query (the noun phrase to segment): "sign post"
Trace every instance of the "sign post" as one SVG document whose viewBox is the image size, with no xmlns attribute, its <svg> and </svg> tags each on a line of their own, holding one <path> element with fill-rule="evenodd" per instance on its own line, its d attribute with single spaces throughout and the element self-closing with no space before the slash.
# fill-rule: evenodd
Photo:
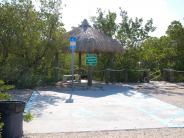
<svg viewBox="0 0 184 138">
<path fill-rule="evenodd" d="M 67 103 L 73 103 L 72 94 L 73 94 L 74 80 L 74 53 L 76 46 L 76 37 L 70 37 L 70 48 L 72 51 L 72 57 L 71 68 L 72 82 L 72 91 L 70 95 L 70 98 L 65 101 Z"/>
<path fill-rule="evenodd" d="M 71 68 L 72 82 L 72 90 L 73 92 L 74 80 L 74 53 L 76 46 L 76 37 L 70 37 L 70 48 L 72 51 L 72 59 Z"/>
</svg>

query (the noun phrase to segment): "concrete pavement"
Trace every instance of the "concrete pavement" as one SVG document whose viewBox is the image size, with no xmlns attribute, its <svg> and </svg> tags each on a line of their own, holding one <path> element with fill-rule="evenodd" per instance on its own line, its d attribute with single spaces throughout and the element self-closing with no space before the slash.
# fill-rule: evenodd
<svg viewBox="0 0 184 138">
<path fill-rule="evenodd" d="M 24 133 L 41 133 L 64 132 L 93 131 L 106 130 L 128 129 L 143 128 L 149 128 L 172 127 L 184 127 L 184 111 L 183 109 L 161 101 L 152 97 L 139 93 L 136 90 L 132 89 L 128 86 L 122 85 L 123 86 L 113 85 L 103 85 L 103 88 L 89 89 L 84 90 L 82 89 L 74 89 L 72 97 L 74 101 L 73 103 L 65 103 L 66 99 L 70 98 L 71 89 L 64 89 L 42 90 L 37 91 L 35 97 L 30 105 L 29 109 L 35 118 L 29 123 L 24 122 Z"/>
</svg>

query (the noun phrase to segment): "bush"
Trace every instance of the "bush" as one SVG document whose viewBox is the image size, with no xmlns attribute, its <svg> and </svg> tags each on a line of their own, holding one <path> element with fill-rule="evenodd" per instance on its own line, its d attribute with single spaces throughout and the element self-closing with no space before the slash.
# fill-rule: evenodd
<svg viewBox="0 0 184 138">
<path fill-rule="evenodd" d="M 146 82 L 144 81 L 148 82 L 149 80 L 149 71 L 148 69 L 136 70 L 115 70 L 111 69 L 111 70 L 106 71 L 106 81 L 109 82 Z"/>
<path fill-rule="evenodd" d="M 2 80 L 0 80 L 0 93 L 4 93 L 9 90 L 14 88 L 14 86 L 12 85 L 5 85 L 5 82 Z"/>
<path fill-rule="evenodd" d="M 10 95 L 4 93 L 0 93 L 0 100 L 10 100 Z"/>
<path fill-rule="evenodd" d="M 136 71 L 132 70 L 128 70 L 128 82 L 143 82 L 143 72 L 142 71 L 138 71 L 134 70 Z"/>
</svg>

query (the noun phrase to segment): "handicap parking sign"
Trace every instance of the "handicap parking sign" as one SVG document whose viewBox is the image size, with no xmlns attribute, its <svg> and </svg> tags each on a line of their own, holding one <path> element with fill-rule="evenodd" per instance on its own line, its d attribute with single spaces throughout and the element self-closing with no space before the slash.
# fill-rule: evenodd
<svg viewBox="0 0 184 138">
<path fill-rule="evenodd" d="M 75 49 L 76 47 L 76 37 L 70 37 L 70 49 Z"/>
</svg>

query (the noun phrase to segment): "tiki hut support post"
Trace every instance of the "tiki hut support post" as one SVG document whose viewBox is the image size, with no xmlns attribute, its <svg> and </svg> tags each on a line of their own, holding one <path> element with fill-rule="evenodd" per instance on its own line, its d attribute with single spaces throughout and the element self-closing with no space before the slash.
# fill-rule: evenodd
<svg viewBox="0 0 184 138">
<path fill-rule="evenodd" d="M 87 74 L 88 82 L 87 84 L 90 88 L 92 85 L 92 66 L 90 65 L 88 65 L 88 76 Z M 91 52 L 91 48 L 89 46 L 87 49 L 87 54 L 90 54 Z"/>
<path fill-rule="evenodd" d="M 82 58 L 81 55 L 82 57 L 81 52 L 79 52 L 79 68 L 78 72 L 79 76 L 79 83 L 81 83 L 81 65 L 82 63 L 81 58 Z"/>
<path fill-rule="evenodd" d="M 92 66 L 88 66 L 88 86 L 91 87 L 92 85 Z"/>
</svg>

